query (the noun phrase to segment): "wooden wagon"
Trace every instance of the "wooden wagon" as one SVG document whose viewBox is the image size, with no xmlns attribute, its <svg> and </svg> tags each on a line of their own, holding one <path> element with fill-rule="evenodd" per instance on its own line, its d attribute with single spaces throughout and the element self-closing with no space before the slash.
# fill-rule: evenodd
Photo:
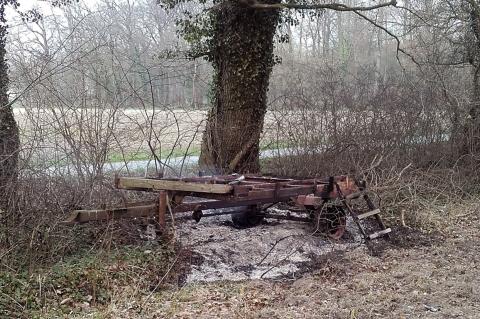
<svg viewBox="0 0 480 319">
<path fill-rule="evenodd" d="M 365 183 L 348 176 L 337 176 L 324 179 L 296 179 L 234 174 L 228 175 L 186 178 L 157 178 L 115 177 L 115 186 L 119 189 L 152 192 L 158 192 L 158 198 L 153 201 L 129 203 L 123 207 L 97 210 L 74 210 L 64 223 L 71 224 L 122 218 L 149 217 L 156 219 L 161 230 L 167 228 L 167 217 L 173 218 L 180 213 L 192 212 L 190 217 L 198 222 L 205 217 L 230 214 L 235 225 L 239 227 L 249 227 L 258 225 L 266 218 L 286 219 L 311 223 L 315 232 L 322 232 L 333 239 L 340 239 L 345 231 L 347 217 L 351 217 L 359 228 L 365 239 L 370 240 L 387 234 L 392 230 L 385 226 L 380 216 L 380 212 L 369 196 Z M 371 234 L 367 232 L 361 221 L 369 217 L 374 218 L 379 229 Z M 281 203 L 293 214 L 273 214 L 268 208 Z M 368 209 L 362 212 L 353 208 L 352 201 L 363 198 Z"/>
</svg>

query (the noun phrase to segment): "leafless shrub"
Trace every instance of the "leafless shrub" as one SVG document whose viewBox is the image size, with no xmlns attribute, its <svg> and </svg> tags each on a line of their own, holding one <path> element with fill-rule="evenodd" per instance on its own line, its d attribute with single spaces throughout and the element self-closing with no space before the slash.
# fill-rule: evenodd
<svg viewBox="0 0 480 319">
<path fill-rule="evenodd" d="M 479 177 L 475 172 L 480 162 L 474 155 L 462 156 L 459 140 L 461 123 L 457 121 L 469 110 L 466 101 L 452 104 L 456 93 L 445 90 L 445 86 L 455 87 L 454 83 L 424 81 L 424 76 L 394 74 L 380 83 L 376 82 L 377 77 L 366 68 L 360 78 L 350 74 L 344 74 L 338 66 L 305 69 L 301 74 L 306 80 L 296 79 L 275 92 L 264 138 L 272 142 L 280 151 L 272 152 L 272 157 L 265 160 L 265 169 L 268 173 L 285 176 L 328 176 L 341 174 L 364 175 L 373 189 L 379 191 L 379 198 L 387 209 L 391 220 L 400 224 L 425 228 L 442 225 L 441 219 L 445 219 L 449 205 L 471 195 L 475 191 L 474 186 Z M 324 92 L 320 96 L 315 92 Z"/>
</svg>

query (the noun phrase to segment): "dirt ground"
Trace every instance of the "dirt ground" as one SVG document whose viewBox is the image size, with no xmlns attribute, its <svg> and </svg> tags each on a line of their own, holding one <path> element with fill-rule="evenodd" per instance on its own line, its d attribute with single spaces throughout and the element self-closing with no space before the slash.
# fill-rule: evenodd
<svg viewBox="0 0 480 319">
<path fill-rule="evenodd" d="M 448 215 L 449 224 L 439 232 L 427 233 L 405 227 L 395 227 L 391 241 L 378 241 L 368 247 L 364 244 L 347 246 L 343 251 L 335 250 L 316 260 L 316 266 L 300 276 L 292 279 L 287 276 L 271 279 L 231 280 L 218 280 L 209 282 L 189 280 L 180 288 L 153 293 L 141 299 L 133 300 L 122 294 L 117 295 L 106 308 L 82 314 L 77 318 L 480 318 L 480 206 L 476 200 L 469 204 L 451 210 Z"/>
</svg>

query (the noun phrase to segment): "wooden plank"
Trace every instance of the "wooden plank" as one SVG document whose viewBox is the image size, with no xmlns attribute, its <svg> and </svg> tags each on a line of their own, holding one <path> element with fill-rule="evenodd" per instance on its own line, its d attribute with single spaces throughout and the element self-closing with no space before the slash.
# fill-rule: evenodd
<svg viewBox="0 0 480 319">
<path fill-rule="evenodd" d="M 315 196 L 303 195 L 297 197 L 297 203 L 301 205 L 314 206 L 318 206 L 322 205 L 325 200 L 323 198 Z"/>
<path fill-rule="evenodd" d="M 147 205 L 132 207 L 116 208 L 101 210 L 77 210 L 72 212 L 68 218 L 61 223 L 70 225 L 71 224 L 82 223 L 92 221 L 106 220 L 123 218 L 134 217 L 142 217 L 153 216 L 157 208 L 157 204 L 150 204 L 152 205 Z"/>
<path fill-rule="evenodd" d="M 167 192 L 162 190 L 159 194 L 158 216 L 158 222 L 161 230 L 164 231 L 166 227 L 166 220 L 167 200 Z"/>
<path fill-rule="evenodd" d="M 391 229 L 389 228 L 382 230 L 369 235 L 370 236 L 368 236 L 370 240 L 372 240 L 384 235 L 385 235 L 391 232 Z"/>
<path fill-rule="evenodd" d="M 357 216 L 360 220 L 366 218 L 370 216 L 376 215 L 380 213 L 380 209 L 374 209 L 374 210 L 361 214 L 360 214 Z"/>
<path fill-rule="evenodd" d="M 193 182 L 177 181 L 157 179 L 140 178 L 130 177 L 119 177 L 116 181 L 116 187 L 120 189 L 143 190 L 150 190 L 154 191 L 165 190 L 171 190 L 189 192 L 205 193 L 224 194 L 232 192 L 234 186 L 222 184 L 206 184 Z"/>
<path fill-rule="evenodd" d="M 282 182 L 287 182 L 294 181 L 293 179 L 287 178 L 280 178 L 264 176 L 252 175 L 247 174 L 243 175 L 245 176 L 247 182 L 254 181 L 273 182 L 271 183 Z"/>
<path fill-rule="evenodd" d="M 359 198 L 359 197 L 364 195 L 364 191 L 357 191 L 359 192 L 355 192 L 347 195 L 344 197 L 348 200 L 352 200 L 353 199 Z"/>
<path fill-rule="evenodd" d="M 214 184 L 212 183 L 219 184 L 226 184 L 230 182 L 236 178 L 233 177 L 229 178 L 225 178 L 222 176 L 214 176 L 212 177 L 197 177 L 177 178 L 162 178 L 162 180 L 177 181 L 191 182 L 198 183 L 207 183 Z"/>
</svg>

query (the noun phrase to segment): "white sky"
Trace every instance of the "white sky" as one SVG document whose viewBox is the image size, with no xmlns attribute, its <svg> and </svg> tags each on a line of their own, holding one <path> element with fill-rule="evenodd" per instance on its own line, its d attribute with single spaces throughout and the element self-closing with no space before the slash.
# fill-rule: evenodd
<svg viewBox="0 0 480 319">
<path fill-rule="evenodd" d="M 33 8 L 37 9 L 44 14 L 48 15 L 50 13 L 55 12 L 55 8 L 54 10 L 49 2 L 50 1 L 40 0 L 19 0 L 20 5 L 19 7 L 19 11 L 24 12 L 29 10 Z M 17 13 L 11 7 L 7 7 L 6 13 L 7 21 L 13 18 L 17 17 Z M 80 2 L 92 8 L 99 0 L 80 0 Z"/>
<path fill-rule="evenodd" d="M 33 8 L 38 8 L 41 12 L 46 14 L 51 12 L 51 6 L 49 2 L 51 0 L 19 0 L 20 4 L 20 11 L 26 11 Z M 95 4 L 99 2 L 99 0 L 80 0 L 80 2 L 92 8 L 93 8 Z M 369 0 L 365 0 L 360 2 L 362 2 L 366 4 L 373 3 L 387 2 L 389 0 L 375 0 L 373 1 Z M 7 18 L 11 17 L 16 15 L 12 9 L 8 9 L 7 12 Z M 403 0 L 398 0 L 398 5 L 403 5 Z M 337 2 L 343 3 L 347 2 L 347 0 L 339 1 Z"/>
</svg>

